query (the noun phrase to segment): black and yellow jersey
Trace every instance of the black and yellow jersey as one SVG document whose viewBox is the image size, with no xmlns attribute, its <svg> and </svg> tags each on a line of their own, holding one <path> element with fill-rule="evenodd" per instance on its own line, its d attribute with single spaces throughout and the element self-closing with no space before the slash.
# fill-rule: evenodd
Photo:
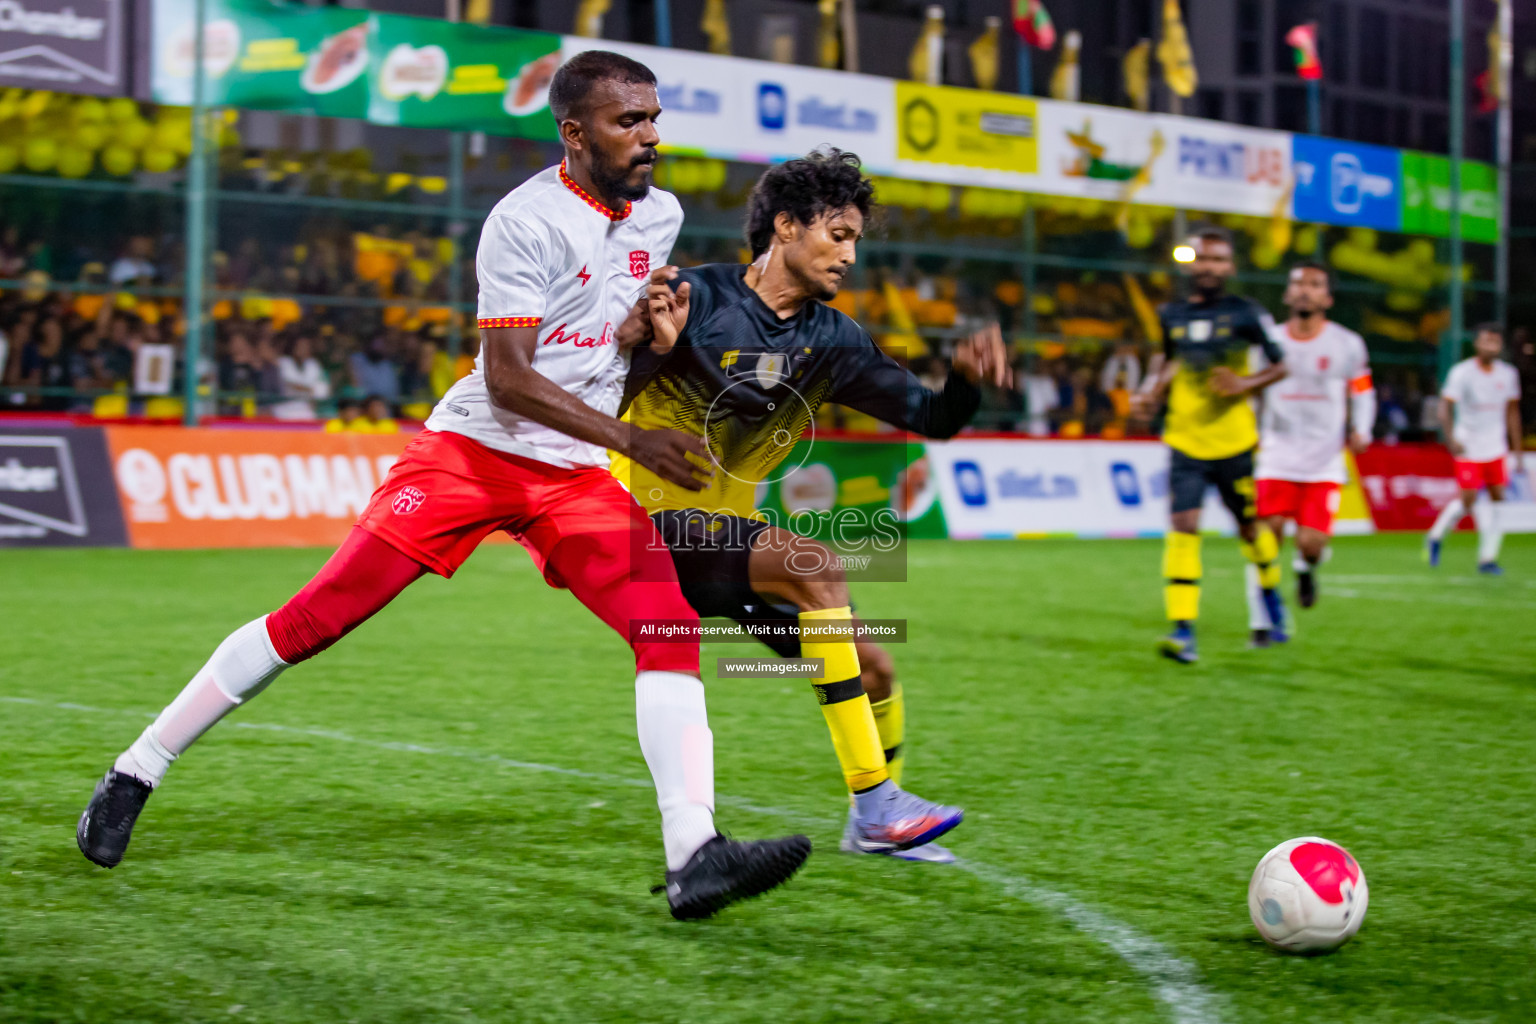
<svg viewBox="0 0 1536 1024">
<path fill-rule="evenodd" d="M 1163 439 L 1171 447 L 1197 460 L 1225 459 L 1256 447 L 1258 440 L 1257 420 L 1252 403 L 1244 396 L 1232 398 L 1217 395 L 1210 387 L 1211 373 L 1223 365 L 1240 376 L 1248 373 L 1250 349 L 1257 345 L 1273 365 L 1283 361 L 1283 354 L 1270 335 L 1275 323 L 1268 313 L 1254 301 L 1228 294 L 1209 301 L 1177 301 L 1166 304 L 1159 311 L 1166 359 L 1181 363 L 1169 391 Z"/>
<path fill-rule="evenodd" d="M 811 300 L 795 315 L 781 321 L 745 283 L 746 265 L 720 264 L 682 270 L 672 284 L 690 283 L 688 322 L 671 352 L 659 356 L 646 347 L 635 349 L 620 416 L 641 428 L 675 428 L 705 438 L 714 464 L 714 480 L 705 491 L 690 491 L 666 481 L 625 457 L 613 456 L 612 472 L 647 510 L 695 509 L 755 518 L 757 485 L 793 450 L 823 403 L 840 403 L 904 430 L 935 438 L 950 438 L 970 420 L 980 403 L 980 391 L 958 373 L 951 373 L 942 393 L 929 391 L 907 370 L 879 350 L 866 331 L 846 315 Z"/>
</svg>

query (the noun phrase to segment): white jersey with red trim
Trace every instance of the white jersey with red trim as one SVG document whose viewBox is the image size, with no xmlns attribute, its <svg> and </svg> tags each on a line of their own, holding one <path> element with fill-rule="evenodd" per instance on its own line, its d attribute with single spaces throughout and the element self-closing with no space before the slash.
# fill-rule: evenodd
<svg viewBox="0 0 1536 1024">
<path fill-rule="evenodd" d="M 1469 358 L 1455 365 L 1448 374 L 1440 395 L 1454 402 L 1454 439 L 1464 448 L 1460 458 L 1470 461 L 1485 462 L 1503 458 L 1509 451 L 1507 411 L 1509 402 L 1520 399 L 1520 382 L 1518 373 L 1511 364 L 1498 359 L 1486 370 L 1475 358 Z"/>
<path fill-rule="evenodd" d="M 1283 351 L 1287 377 L 1265 389 L 1255 478 L 1307 482 L 1347 482 L 1347 473 L 1343 453 L 1351 398 L 1373 392 L 1367 348 L 1360 335 L 1329 320 L 1315 337 L 1304 340 L 1293 337 L 1285 324 L 1276 325 L 1270 335 Z M 1354 424 L 1357 432 L 1369 438 L 1371 422 Z M 1375 402 L 1363 403 L 1363 408 L 1373 410 Z"/>
<path fill-rule="evenodd" d="M 665 265 L 684 218 L 675 196 L 653 187 L 647 198 L 614 214 L 582 189 L 565 173 L 564 164 L 539 172 L 505 196 L 490 213 L 483 227 L 476 258 L 479 328 L 537 327 L 539 336 L 532 367 L 600 412 L 617 415 L 629 362 L 613 339 L 653 268 Z M 494 405 L 485 382 L 483 348 L 472 373 L 453 385 L 426 421 L 427 429 L 456 432 L 498 450 L 562 466 L 608 465 L 607 451 Z"/>
</svg>

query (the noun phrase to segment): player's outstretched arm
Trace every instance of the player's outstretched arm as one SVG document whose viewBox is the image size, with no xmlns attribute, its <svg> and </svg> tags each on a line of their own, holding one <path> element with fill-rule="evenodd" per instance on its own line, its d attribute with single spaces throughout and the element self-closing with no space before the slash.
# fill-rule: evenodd
<svg viewBox="0 0 1536 1024">
<path fill-rule="evenodd" d="M 993 323 L 962 340 L 956 347 L 952 363 L 954 370 L 961 372 L 974 386 L 986 382 L 997 388 L 1004 388 L 1012 385 L 1013 375 L 1000 326 Z"/>
<path fill-rule="evenodd" d="M 625 454 L 668 481 L 693 490 L 703 490 L 709 479 L 707 450 L 703 439 L 679 431 L 641 429 L 598 411 L 539 372 L 531 365 L 538 340 L 537 328 L 489 328 L 482 333 L 486 385 L 495 405 L 578 439 Z"/>
<path fill-rule="evenodd" d="M 1005 386 L 1011 375 L 1000 330 L 994 325 L 976 333 L 957 346 L 950 373 L 942 391 L 930 391 L 907 369 L 879 349 L 865 331 L 845 319 L 845 332 L 833 349 L 839 353 L 838 382 L 829 400 L 849 407 L 904 430 L 935 439 L 949 439 L 970 422 L 982 401 L 979 385 L 984 382 Z"/>
</svg>

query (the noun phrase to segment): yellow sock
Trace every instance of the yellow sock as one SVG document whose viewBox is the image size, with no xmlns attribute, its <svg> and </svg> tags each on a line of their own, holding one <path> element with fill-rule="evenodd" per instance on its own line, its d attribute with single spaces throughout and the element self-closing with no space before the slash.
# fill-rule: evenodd
<svg viewBox="0 0 1536 1024">
<path fill-rule="evenodd" d="M 1279 551 L 1278 540 L 1270 528 L 1260 525 L 1253 543 L 1243 542 L 1239 545 L 1245 557 L 1259 569 L 1259 581 L 1262 588 L 1273 589 L 1279 586 L 1281 581 L 1281 570 L 1278 559 Z"/>
<path fill-rule="evenodd" d="M 899 786 L 904 762 L 903 750 L 905 717 L 904 698 L 900 683 L 893 683 L 891 695 L 885 699 L 871 705 L 890 778 Z"/>
<path fill-rule="evenodd" d="M 879 732 L 869 700 L 863 690 L 858 659 L 851 632 L 852 613 L 849 607 L 799 612 L 798 620 L 802 631 L 801 657 L 824 659 L 824 673 L 813 680 L 813 686 L 830 730 L 835 750 L 849 789 L 858 792 L 872 788 L 890 778 Z M 816 637 L 812 631 L 829 623 L 847 624 L 850 631 L 844 636 Z"/>
<path fill-rule="evenodd" d="M 1195 621 L 1198 617 L 1202 570 L 1201 559 L 1201 538 L 1196 534 L 1171 531 L 1164 537 L 1163 574 L 1165 578 L 1165 604 L 1168 620 L 1173 621 Z"/>
</svg>

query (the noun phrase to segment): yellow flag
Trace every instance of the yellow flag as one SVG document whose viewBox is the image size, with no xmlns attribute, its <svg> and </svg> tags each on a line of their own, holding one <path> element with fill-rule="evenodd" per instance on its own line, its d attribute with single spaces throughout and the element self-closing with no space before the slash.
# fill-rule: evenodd
<svg viewBox="0 0 1536 1024">
<path fill-rule="evenodd" d="M 1283 256 L 1292 247 L 1294 224 L 1288 213 L 1294 188 L 1294 179 L 1287 186 L 1273 208 L 1268 228 L 1268 242 L 1276 253 Z"/>
<path fill-rule="evenodd" d="M 706 0 L 700 23 L 701 28 L 708 38 L 708 52 L 723 55 L 731 55 L 731 35 L 725 0 Z"/>
<path fill-rule="evenodd" d="M 1178 0 L 1164 0 L 1163 11 L 1163 36 L 1157 47 L 1157 56 L 1162 65 L 1164 80 L 1176 95 L 1187 98 L 1193 95 L 1198 84 L 1198 74 L 1194 63 L 1187 32 L 1181 16 Z"/>
<path fill-rule="evenodd" d="M 1063 39 L 1063 45 L 1058 62 L 1051 76 L 1050 89 L 1051 96 L 1056 100 L 1068 102 L 1077 102 L 1080 94 L 1080 77 L 1079 56 L 1081 45 L 1081 34 L 1075 30 L 1067 32 Z"/>
<path fill-rule="evenodd" d="M 916 322 L 906 305 L 905 299 L 893 281 L 886 279 L 882 284 L 882 295 L 887 307 L 886 317 L 890 330 L 879 336 L 879 346 L 889 354 L 910 360 L 928 354 L 928 347 L 917 331 Z"/>
<path fill-rule="evenodd" d="M 973 78 L 977 87 L 984 90 L 994 90 L 998 77 L 999 55 L 999 32 L 1002 18 L 995 16 L 988 16 L 985 20 L 985 30 L 968 48 Z"/>
<path fill-rule="evenodd" d="M 581 0 L 575 19 L 574 34 L 579 37 L 598 38 L 602 36 L 604 18 L 611 5 L 611 0 Z"/>
<path fill-rule="evenodd" d="M 1486 77 L 1484 112 L 1491 112 L 1508 101 L 1510 65 L 1512 61 L 1509 42 L 1504 38 L 1501 30 L 1507 16 L 1509 0 L 1499 0 L 1498 11 L 1487 35 L 1488 58 L 1488 69 Z"/>
<path fill-rule="evenodd" d="M 464 20 L 471 23 L 480 24 L 487 24 L 491 21 L 492 7 L 492 0 L 468 0 L 464 9 Z"/>
<path fill-rule="evenodd" d="M 824 68 L 833 69 L 839 68 L 841 63 L 841 48 L 839 36 L 838 13 L 839 0 L 818 0 L 818 8 L 820 17 L 818 31 L 818 53 L 819 65 Z"/>
<path fill-rule="evenodd" d="M 1160 320 L 1155 306 L 1148 298 L 1137 277 L 1129 273 L 1123 273 L 1122 279 L 1135 316 L 1148 340 L 1155 349 L 1160 347 L 1163 340 Z"/>
<path fill-rule="evenodd" d="M 1123 84 L 1126 95 L 1135 109 L 1145 111 L 1149 109 L 1150 95 L 1150 59 L 1151 45 L 1149 40 L 1143 39 L 1125 53 L 1122 64 Z"/>
<path fill-rule="evenodd" d="M 944 36 L 943 7 L 935 4 L 928 6 L 923 30 L 909 57 L 909 75 L 912 80 L 933 85 L 942 83 L 942 65 Z"/>
</svg>

